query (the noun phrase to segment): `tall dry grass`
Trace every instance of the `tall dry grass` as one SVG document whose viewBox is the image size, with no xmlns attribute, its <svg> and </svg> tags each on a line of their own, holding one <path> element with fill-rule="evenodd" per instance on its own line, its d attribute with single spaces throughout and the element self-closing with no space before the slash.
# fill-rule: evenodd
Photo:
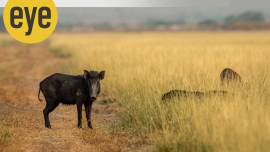
<svg viewBox="0 0 270 152">
<path fill-rule="evenodd" d="M 3 122 L 0 122 L 0 146 L 1 148 L 1 144 L 5 144 L 6 143 L 10 140 L 11 136 L 11 134 L 8 128 L 1 123 Z"/>
<path fill-rule="evenodd" d="M 234 151 L 239 152 L 270 151 L 270 76 L 269 70 L 270 60 L 270 32 L 214 32 L 210 33 L 196 32 L 162 33 L 147 32 L 145 33 L 97 33 L 75 34 L 56 34 L 52 39 L 52 47 L 63 46 L 68 47 L 73 56 L 64 69 L 71 73 L 81 73 L 83 69 L 106 70 L 106 79 L 102 84 L 102 92 L 117 99 L 117 100 L 125 110 L 121 115 L 121 122 L 113 129 L 127 132 L 147 138 L 154 146 L 154 151 L 220 151 L 229 152 Z M 233 95 L 226 97 L 207 98 L 200 100 L 195 99 L 175 100 L 166 103 L 160 102 L 161 94 L 172 89 L 179 89 L 205 91 L 214 89 L 227 90 Z M 236 70 L 243 77 L 244 86 L 222 87 L 219 80 L 219 74 L 224 67 L 230 67 Z"/>
</svg>

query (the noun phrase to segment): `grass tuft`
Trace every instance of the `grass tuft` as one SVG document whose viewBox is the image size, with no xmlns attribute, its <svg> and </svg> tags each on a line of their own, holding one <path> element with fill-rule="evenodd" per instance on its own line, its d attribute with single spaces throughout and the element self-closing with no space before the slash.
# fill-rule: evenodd
<svg viewBox="0 0 270 152">
<path fill-rule="evenodd" d="M 49 47 L 49 51 L 51 51 L 56 57 L 63 58 L 70 58 L 72 55 L 69 50 L 65 47 L 63 46 L 51 46 Z"/>
<path fill-rule="evenodd" d="M 4 125 L 0 124 L 0 144 L 4 144 L 8 142 L 9 141 L 11 137 L 11 133 L 10 132 Z"/>
<path fill-rule="evenodd" d="M 15 44 L 16 42 L 17 44 L 17 41 L 10 39 L 0 39 L 0 46 L 5 47 L 11 46 Z"/>
</svg>

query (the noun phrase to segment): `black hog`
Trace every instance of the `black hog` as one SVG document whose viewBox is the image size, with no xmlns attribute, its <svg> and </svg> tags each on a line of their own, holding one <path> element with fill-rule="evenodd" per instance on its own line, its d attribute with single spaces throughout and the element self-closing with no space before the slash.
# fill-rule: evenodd
<svg viewBox="0 0 270 152">
<path fill-rule="evenodd" d="M 180 98 L 178 99 L 183 98 L 181 99 L 186 98 L 184 99 L 189 98 L 199 98 L 199 99 L 203 97 L 209 97 L 218 96 L 222 96 L 226 94 L 227 94 L 227 92 L 222 90 L 212 90 L 204 92 L 198 91 L 194 91 L 178 90 L 172 90 L 168 92 L 163 94 L 162 96 L 162 100 L 168 100 L 174 98 Z"/>
<path fill-rule="evenodd" d="M 229 68 L 224 68 L 226 69 L 223 69 L 220 75 L 220 77 L 222 84 L 228 84 L 234 82 L 241 82 L 242 80 L 241 81 L 241 76 L 236 72 L 233 70 Z"/>
<path fill-rule="evenodd" d="M 84 104 L 87 121 L 87 126 L 92 129 L 91 116 L 91 112 L 93 100 L 94 102 L 100 92 L 100 80 L 103 80 L 105 75 L 105 71 L 98 72 L 96 71 L 90 71 L 84 70 L 84 74 L 76 76 L 57 73 L 50 76 L 46 78 L 40 83 L 40 87 L 38 97 L 41 102 L 40 96 L 40 92 L 42 92 L 44 96 L 46 101 L 46 105 L 43 111 L 45 123 L 45 128 L 51 128 L 49 117 L 49 113 L 53 111 L 60 103 L 70 105 L 77 104 L 78 122 L 78 128 L 82 128 L 82 106 Z"/>
</svg>

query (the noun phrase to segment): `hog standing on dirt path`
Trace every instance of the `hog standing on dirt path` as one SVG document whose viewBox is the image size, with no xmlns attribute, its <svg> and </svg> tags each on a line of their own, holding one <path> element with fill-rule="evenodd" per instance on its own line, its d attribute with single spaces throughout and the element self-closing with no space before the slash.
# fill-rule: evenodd
<svg viewBox="0 0 270 152">
<path fill-rule="evenodd" d="M 40 87 L 38 97 L 41 102 L 41 100 L 39 97 L 41 91 L 44 96 L 46 101 L 46 105 L 43 111 L 45 123 L 45 128 L 51 128 L 49 117 L 49 113 L 51 112 L 61 103 L 70 105 L 71 104 L 77 104 L 78 122 L 78 128 L 82 128 L 82 105 L 86 106 L 85 107 L 85 111 L 87 120 L 87 126 L 92 129 L 91 116 L 91 112 L 93 100 L 94 102 L 100 92 L 100 80 L 103 80 L 105 75 L 105 71 L 98 72 L 96 71 L 90 71 L 84 70 L 84 74 L 76 76 L 57 73 L 50 76 L 46 78 L 40 83 Z"/>
</svg>

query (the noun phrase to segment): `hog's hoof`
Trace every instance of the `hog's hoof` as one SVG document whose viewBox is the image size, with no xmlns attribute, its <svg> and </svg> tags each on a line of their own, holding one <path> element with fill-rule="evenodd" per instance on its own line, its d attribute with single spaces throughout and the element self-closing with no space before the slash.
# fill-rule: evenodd
<svg viewBox="0 0 270 152">
<path fill-rule="evenodd" d="M 45 128 L 51 129 L 51 125 L 45 125 Z"/>
</svg>

